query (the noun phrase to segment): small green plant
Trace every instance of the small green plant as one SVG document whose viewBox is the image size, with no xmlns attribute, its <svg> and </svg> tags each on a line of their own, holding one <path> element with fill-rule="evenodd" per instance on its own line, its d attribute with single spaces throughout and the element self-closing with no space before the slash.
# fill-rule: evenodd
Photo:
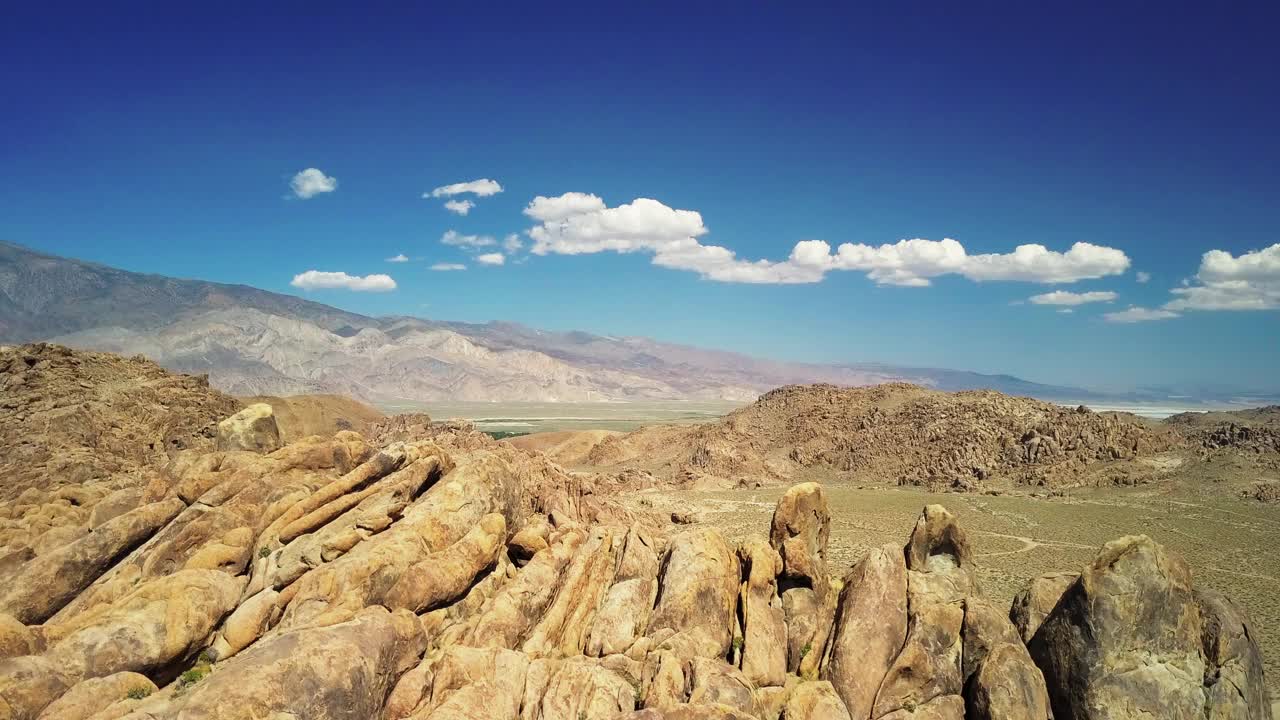
<svg viewBox="0 0 1280 720">
<path fill-rule="evenodd" d="M 209 665 L 201 663 L 185 671 L 180 675 L 176 685 L 175 692 L 180 693 L 185 692 L 188 688 L 204 679 L 209 674 L 210 670 Z"/>
<path fill-rule="evenodd" d="M 903 703 L 903 708 L 909 713 L 914 713 L 916 709 L 917 705 L 913 698 L 906 698 Z"/>
<path fill-rule="evenodd" d="M 257 554 L 261 558 L 266 558 L 270 556 L 271 552 L 270 548 L 266 547 L 262 547 Z"/>
<path fill-rule="evenodd" d="M 741 636 L 735 636 L 732 641 L 732 649 L 735 651 L 741 651 L 745 642 Z"/>
<path fill-rule="evenodd" d="M 800 659 L 802 662 L 812 649 L 812 643 L 808 641 L 802 648 L 800 652 Z"/>
<path fill-rule="evenodd" d="M 152 694 L 152 690 L 145 686 L 138 686 L 130 689 L 126 694 L 126 698 L 132 700 L 141 700 L 146 698 Z"/>
<path fill-rule="evenodd" d="M 201 652 L 198 657 L 197 666 L 204 665 L 211 665 L 217 660 L 216 655 L 212 648 L 207 648 Z"/>
</svg>

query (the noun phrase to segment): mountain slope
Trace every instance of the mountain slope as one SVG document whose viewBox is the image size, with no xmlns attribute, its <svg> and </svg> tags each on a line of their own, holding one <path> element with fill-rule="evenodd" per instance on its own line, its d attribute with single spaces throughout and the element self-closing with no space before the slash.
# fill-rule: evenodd
<svg viewBox="0 0 1280 720">
<path fill-rule="evenodd" d="M 116 326 L 139 330 L 160 328 L 179 318 L 223 308 L 250 308 L 271 314 L 302 319 L 329 330 L 348 325 L 359 328 L 378 324 L 376 320 L 311 301 L 248 287 L 130 272 L 94 263 L 44 254 L 0 240 L 0 341 L 18 343 L 104 326 Z"/>
<path fill-rule="evenodd" d="M 337 393 L 377 403 L 437 400 L 590 402 L 628 400 L 728 400 L 746 402 L 780 385 L 821 382 L 843 385 L 868 385 L 901 380 L 947 390 L 987 388 L 1046 398 L 1088 398 L 1086 390 L 1034 384 L 1014 378 L 945 370 L 906 368 L 875 364 L 829 365 L 782 362 L 634 337 L 617 338 L 581 332 L 546 331 L 511 323 L 470 324 L 405 317 L 372 318 L 303 299 L 242 286 L 135 273 L 92 263 L 52 256 L 0 242 L 0 343 L 51 340 L 79 348 L 145 355 L 174 370 L 208 373 L 215 388 L 242 395 Z"/>
</svg>

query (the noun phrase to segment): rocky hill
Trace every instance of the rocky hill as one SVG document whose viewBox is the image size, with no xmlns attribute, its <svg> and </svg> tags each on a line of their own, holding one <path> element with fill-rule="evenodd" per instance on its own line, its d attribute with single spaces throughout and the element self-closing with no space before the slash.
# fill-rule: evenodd
<svg viewBox="0 0 1280 720">
<path fill-rule="evenodd" d="M 367 436 L 346 431 L 284 445 L 268 405 L 253 405 L 216 424 L 213 436 L 167 452 L 141 451 L 117 470 L 63 477 L 58 463 L 47 462 L 20 495 L 0 501 L 0 716 L 8 720 L 1071 720 L 1272 717 L 1259 647 L 1249 620 L 1231 600 L 1194 585 L 1187 564 L 1146 537 L 1123 537 L 1101 548 L 1094 562 L 1070 572 L 1032 578 L 1008 611 L 984 600 L 976 579 L 977 559 L 963 527 L 941 506 L 927 506 L 914 528 L 845 569 L 827 558 L 831 518 L 823 486 L 808 482 L 790 487 L 760 535 L 734 544 L 712 527 L 676 528 L 661 519 L 625 510 L 613 497 L 619 477 L 568 473 L 541 454 L 531 454 L 458 425 L 438 425 L 425 416 L 375 422 Z M 43 403 L 45 384 L 65 385 L 68 376 L 95 398 L 124 387 L 109 375 L 97 374 L 108 358 L 44 349 L 14 350 L 27 391 L 9 410 L 27 418 Z M 229 399 L 198 390 L 198 380 L 155 376 L 152 365 L 127 380 L 129 389 L 195 383 L 168 411 L 199 429 L 211 403 Z M 123 434 L 162 425 L 143 415 L 114 415 Z M 98 448 L 94 439 L 69 435 L 45 455 Z M 0 454 L 46 436 L 4 435 Z"/>
<path fill-rule="evenodd" d="M 1169 417 L 1167 422 L 1178 429 L 1207 453 L 1229 450 L 1253 452 L 1261 456 L 1280 454 L 1280 406 L 1272 406 L 1229 412 L 1183 413 Z"/>
<path fill-rule="evenodd" d="M 126 358 L 105 353 L 75 352 L 61 346 L 38 344 L 0 349 L 0 500 L 11 501 L 26 490 L 55 491 L 62 485 L 74 489 L 124 473 L 140 473 L 182 449 L 212 450 L 216 423 L 241 408 L 239 401 L 209 387 L 207 378 L 172 374 L 142 357 Z"/>
<path fill-rule="evenodd" d="M 213 387 L 237 395 L 286 395 L 332 393 L 376 403 L 402 404 L 406 401 L 511 401 L 724 400 L 747 402 L 779 384 L 823 382 L 857 386 L 904 379 L 942 389 L 991 388 L 1046 397 L 1088 397 L 1084 390 L 1035 384 L 1009 377 L 945 370 L 878 365 L 828 365 L 779 362 L 640 338 L 539 330 L 511 323 L 468 324 L 407 317 L 371 318 L 295 297 L 241 286 L 147 275 L 45 254 L 0 241 L 0 344 L 47 340 L 79 348 L 145 356 L 174 371 L 208 374 Z"/>
<path fill-rule="evenodd" d="M 790 480 L 815 470 L 848 480 L 918 485 L 936 489 L 977 490 L 1015 485 L 1029 487 L 1140 482 L 1160 469 L 1142 460 L 1183 447 L 1186 439 L 1172 428 L 1127 414 L 1101 413 L 988 391 L 947 393 L 908 384 L 886 384 L 867 388 L 843 388 L 830 385 L 788 386 L 766 393 L 758 401 L 716 422 L 697 426 L 650 426 L 625 434 L 601 437 L 591 444 L 562 442 L 547 451 L 565 465 L 599 468 L 637 467 L 685 485 L 723 487 L 738 484 Z M 540 442 L 533 436 L 525 444 Z"/>
</svg>

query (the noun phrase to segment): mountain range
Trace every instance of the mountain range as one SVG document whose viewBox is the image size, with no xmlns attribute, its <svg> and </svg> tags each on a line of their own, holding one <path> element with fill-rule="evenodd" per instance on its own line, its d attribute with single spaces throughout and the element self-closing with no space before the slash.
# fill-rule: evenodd
<svg viewBox="0 0 1280 720">
<path fill-rule="evenodd" d="M 0 241 L 0 343 L 51 341 L 79 348 L 144 355 L 175 371 L 208 374 L 214 387 L 239 395 L 280 395 L 324 392 L 348 395 L 377 404 L 437 401 L 510 401 L 577 402 L 644 400 L 751 400 L 767 390 L 786 384 L 823 382 L 849 386 L 905 381 L 944 390 L 985 388 L 1049 399 L 1082 400 L 1107 397 L 1083 389 L 1034 383 L 1011 376 L 880 364 L 820 364 L 777 361 L 635 337 L 611 337 L 582 332 L 546 331 L 506 322 L 479 324 L 439 321 L 406 316 L 370 317 L 304 299 L 243 286 L 130 272 L 95 263 L 49 255 Z"/>
</svg>

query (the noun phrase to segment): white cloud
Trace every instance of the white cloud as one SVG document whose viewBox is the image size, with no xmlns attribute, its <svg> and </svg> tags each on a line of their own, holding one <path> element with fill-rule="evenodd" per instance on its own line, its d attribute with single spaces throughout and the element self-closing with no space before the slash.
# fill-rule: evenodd
<svg viewBox="0 0 1280 720">
<path fill-rule="evenodd" d="M 295 174 L 292 179 L 290 185 L 295 196 L 302 199 L 307 199 L 319 194 L 333 192 L 337 189 L 338 183 L 336 177 L 327 176 L 317 168 L 307 168 Z"/>
<path fill-rule="evenodd" d="M 449 200 L 444 203 L 444 207 L 451 212 L 463 216 L 467 215 L 472 208 L 476 206 L 472 200 Z"/>
<path fill-rule="evenodd" d="M 577 192 L 569 192 L 560 196 L 552 197 L 538 196 L 533 199 L 523 212 L 528 216 L 543 222 L 551 222 L 559 220 L 575 215 L 607 209 L 604 201 L 596 195 Z"/>
<path fill-rule="evenodd" d="M 1030 303 L 1041 305 L 1074 306 L 1098 302 L 1111 302 L 1118 298 L 1117 293 L 1109 291 L 1093 291 L 1081 293 L 1077 293 L 1066 291 L 1053 291 L 1053 292 L 1036 295 L 1029 298 Z"/>
<path fill-rule="evenodd" d="M 290 285 L 306 290 L 319 289 L 344 289 L 363 292 L 382 292 L 395 290 L 397 286 L 394 280 L 386 274 L 372 274 L 364 276 L 353 276 L 343 272 L 329 272 L 313 270 L 309 270 L 294 276 Z"/>
<path fill-rule="evenodd" d="M 455 183 L 435 188 L 429 193 L 424 193 L 424 197 L 431 197 L 438 198 L 470 193 L 480 197 L 492 196 L 503 191 L 501 185 L 496 181 L 489 179 L 479 179 L 471 181 Z"/>
<path fill-rule="evenodd" d="M 1141 284 L 1144 284 L 1150 281 L 1151 277 L 1150 273 L 1142 271 L 1138 271 L 1136 274 L 1136 281 Z"/>
<path fill-rule="evenodd" d="M 1131 305 L 1127 310 L 1107 313 L 1102 314 L 1105 320 L 1114 323 L 1135 323 L 1168 319 L 1180 317 L 1179 313 L 1174 312 L 1164 309 L 1150 309 Z"/>
<path fill-rule="evenodd" d="M 1074 309 L 1068 307 L 1066 308 L 1062 308 L 1056 311 L 1060 314 L 1070 314 L 1074 313 Z"/>
<path fill-rule="evenodd" d="M 534 244 L 530 251 L 536 255 L 651 252 L 655 266 L 692 271 L 710 280 L 745 283 L 816 283 L 832 270 L 862 271 L 880 285 L 928 286 L 932 277 L 955 273 L 976 281 L 1007 280 L 1047 283 L 1063 283 L 1124 273 L 1130 265 L 1129 259 L 1121 250 L 1079 242 L 1064 254 L 1033 244 L 1018 246 L 1012 253 L 969 255 L 957 240 L 910 239 L 878 246 L 842 243 L 833 255 L 830 244 L 822 240 L 798 241 L 785 261 L 743 260 L 726 247 L 704 244 L 698 239 L 708 232 L 698 211 L 672 209 L 659 201 L 643 198 L 610 209 L 599 196 L 582 193 L 569 193 L 556 197 L 537 196 L 523 212 L 541 223 L 527 231 Z"/>
<path fill-rule="evenodd" d="M 502 244 L 503 248 L 509 253 L 515 253 L 523 247 L 523 242 L 517 234 L 511 233 L 504 237 Z"/>
<path fill-rule="evenodd" d="M 501 253 L 493 252 L 495 253 L 487 253 L 476 256 L 475 259 L 478 263 L 495 266 L 499 266 L 505 264 L 505 256 Z"/>
<path fill-rule="evenodd" d="M 1178 297 L 1165 305 L 1168 310 L 1267 310 L 1280 308 L 1280 242 L 1263 249 L 1246 253 L 1236 257 L 1223 250 L 1211 250 L 1203 255 L 1195 283 L 1183 282 L 1184 287 L 1175 288 L 1170 291 Z"/>
<path fill-rule="evenodd" d="M 474 235 L 464 235 L 452 230 L 447 230 L 442 236 L 440 242 L 445 245 L 468 248 L 476 248 L 492 246 L 498 243 L 492 236 Z"/>
<path fill-rule="evenodd" d="M 457 263 L 437 263 L 430 266 L 430 270 L 437 271 L 461 271 L 467 269 L 466 265 Z"/>
<path fill-rule="evenodd" d="M 1123 251 L 1117 249 L 1078 241 L 1065 253 L 1052 251 L 1039 244 L 1019 245 L 1012 253 L 969 256 L 963 275 L 974 280 L 1013 280 L 1042 283 L 1066 283 L 1121 274 L 1130 267 L 1130 261 Z"/>
<path fill-rule="evenodd" d="M 409 261 L 408 257 L 402 253 L 385 259 L 386 262 L 397 263 L 404 263 Z"/>
</svg>

